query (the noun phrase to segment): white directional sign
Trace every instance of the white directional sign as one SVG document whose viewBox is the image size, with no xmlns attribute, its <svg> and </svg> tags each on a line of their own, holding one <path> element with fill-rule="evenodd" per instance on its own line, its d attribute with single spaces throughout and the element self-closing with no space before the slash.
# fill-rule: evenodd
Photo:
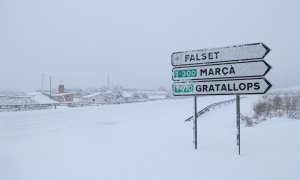
<svg viewBox="0 0 300 180">
<path fill-rule="evenodd" d="M 267 92 L 271 87 L 272 86 L 266 79 L 262 78 L 259 78 L 255 79 L 233 80 L 218 80 L 206 82 L 188 82 L 190 83 L 175 82 L 173 85 L 173 92 L 174 96 L 180 96 L 203 95 L 222 95 L 245 94 L 263 94 Z"/>
<path fill-rule="evenodd" d="M 200 64 L 204 64 L 235 61 L 241 60 L 245 60 L 262 59 L 268 54 L 270 50 L 267 46 L 262 43 L 253 43 L 255 44 L 250 44 L 240 45 L 228 47 L 217 48 L 207 49 L 196 50 L 192 51 L 176 52 L 171 55 L 171 61 L 173 66 L 182 66 Z"/>
<path fill-rule="evenodd" d="M 173 68 L 172 75 L 173 80 L 176 81 L 202 80 L 211 79 L 234 78 L 247 77 L 251 77 L 264 76 L 271 68 L 271 66 L 264 61 L 262 60 L 258 60 L 260 61 L 250 61 L 245 62 L 216 64 L 212 65 L 201 65 L 189 67 L 181 67 Z"/>
<path fill-rule="evenodd" d="M 237 144 L 239 148 L 239 155 L 240 153 L 240 95 L 247 94 L 265 94 L 272 86 L 264 77 L 271 68 L 271 66 L 262 59 L 271 51 L 268 47 L 262 43 L 256 43 L 252 44 L 247 44 L 228 47 L 197 50 L 171 53 L 171 62 L 174 67 L 172 71 L 172 78 L 174 82 L 172 88 L 174 96 L 194 96 L 194 105 L 195 109 L 194 122 L 194 137 L 195 149 L 197 149 L 197 95 L 236 95 L 237 119 Z"/>
</svg>

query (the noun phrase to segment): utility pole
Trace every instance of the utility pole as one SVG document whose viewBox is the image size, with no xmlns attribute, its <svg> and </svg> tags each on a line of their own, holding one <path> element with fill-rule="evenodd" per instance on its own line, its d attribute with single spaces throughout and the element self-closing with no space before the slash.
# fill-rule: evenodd
<svg viewBox="0 0 300 180">
<path fill-rule="evenodd" d="M 107 86 L 109 91 L 110 87 L 110 82 L 109 84 L 110 78 L 109 80 L 109 75 L 108 73 L 107 80 Z"/>
<path fill-rule="evenodd" d="M 51 86 L 51 75 L 50 77 L 50 99 L 52 99 L 52 95 Z"/>
<path fill-rule="evenodd" d="M 42 89 L 41 89 L 43 92 L 44 84 L 44 74 L 42 74 Z"/>
</svg>

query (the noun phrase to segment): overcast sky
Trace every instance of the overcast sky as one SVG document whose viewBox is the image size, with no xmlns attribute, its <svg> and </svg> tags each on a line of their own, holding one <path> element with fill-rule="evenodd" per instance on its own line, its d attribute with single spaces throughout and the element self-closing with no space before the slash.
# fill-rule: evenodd
<svg viewBox="0 0 300 180">
<path fill-rule="evenodd" d="M 41 88 L 42 84 L 42 74 L 45 74 L 45 87 L 49 86 L 49 75 L 53 75 L 53 86 L 63 83 L 68 87 L 99 87 L 107 84 L 107 74 L 110 76 L 111 84 L 127 87 L 148 88 L 154 89 L 160 86 L 171 87 L 171 53 L 178 51 L 218 47 L 248 43 L 263 42 L 272 50 L 265 59 L 273 68 L 266 77 L 275 87 L 300 85 L 300 0 L 283 0 L 266 1 L 260 0 L 238 1 L 215 1 L 211 0 L 205 1 L 197 0 L 193 1 L 185 0 L 151 0 L 147 1 L 137 0 L 104 1 L 98 0 L 0 0 L 0 89 L 33 90 Z"/>
</svg>

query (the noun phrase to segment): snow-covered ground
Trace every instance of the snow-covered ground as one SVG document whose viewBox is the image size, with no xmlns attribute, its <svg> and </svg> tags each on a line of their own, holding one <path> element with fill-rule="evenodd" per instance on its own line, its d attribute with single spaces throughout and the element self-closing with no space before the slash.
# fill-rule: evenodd
<svg viewBox="0 0 300 180">
<path fill-rule="evenodd" d="M 31 93 L 26 93 L 31 96 L 34 101 L 38 103 L 36 104 L 40 104 L 53 103 L 57 103 L 57 101 L 51 99 L 45 95 L 40 92 L 29 92 Z"/>
<path fill-rule="evenodd" d="M 231 104 L 221 108 L 217 108 L 201 116 L 198 122 L 198 150 L 193 149 L 193 136 L 192 123 L 183 121 L 193 114 L 193 98 L 185 99 L 94 107 L 76 108 L 63 108 L 35 111 L 0 113 L 0 180 L 84 180 L 94 179 L 113 180 L 219 180 L 300 180 L 299 168 L 300 158 L 300 120 L 278 119 L 269 120 L 250 128 L 242 127 L 241 132 L 241 156 L 238 155 L 236 144 L 235 104 Z M 233 96 L 214 96 L 198 98 L 199 109 L 215 102 L 233 98 Z M 254 98 L 250 96 L 241 100 L 241 113 L 250 114 L 251 104 Z"/>
</svg>

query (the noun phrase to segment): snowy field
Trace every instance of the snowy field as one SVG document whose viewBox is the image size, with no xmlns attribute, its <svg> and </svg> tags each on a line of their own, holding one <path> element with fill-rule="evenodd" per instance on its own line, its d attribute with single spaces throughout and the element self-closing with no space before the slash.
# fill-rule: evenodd
<svg viewBox="0 0 300 180">
<path fill-rule="evenodd" d="M 0 113 L 0 180 L 7 180 L 160 180 L 300 180 L 299 168 L 300 158 L 300 120 L 272 119 L 252 127 L 241 127 L 241 153 L 239 157 L 236 145 L 236 119 L 235 104 L 231 104 L 207 113 L 200 117 L 198 124 L 198 150 L 193 150 L 193 138 L 192 123 L 183 121 L 193 114 L 193 99 L 175 100 L 93 107 L 77 108 L 62 108 L 36 111 L 14 112 L 6 112 Z M 199 110 L 212 103 L 232 98 L 235 96 L 217 96 L 198 99 Z M 251 107 L 254 98 L 250 97 L 241 100 L 241 113 L 250 114 Z"/>
</svg>

